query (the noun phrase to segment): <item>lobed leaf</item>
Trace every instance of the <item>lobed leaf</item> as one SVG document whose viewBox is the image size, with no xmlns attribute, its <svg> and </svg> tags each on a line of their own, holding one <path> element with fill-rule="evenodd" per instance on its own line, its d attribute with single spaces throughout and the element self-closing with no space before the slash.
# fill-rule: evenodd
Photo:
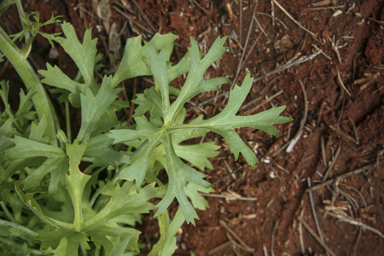
<svg viewBox="0 0 384 256">
<path fill-rule="evenodd" d="M 82 114 L 81 112 L 82 120 L 80 130 L 76 139 L 80 142 L 87 141 L 91 134 L 96 124 L 111 104 L 116 98 L 118 92 L 122 89 L 112 89 L 111 84 L 112 78 L 105 76 L 102 83 L 99 91 L 95 97 L 89 88 L 86 90 L 86 94 L 81 96 Z"/>
<path fill-rule="evenodd" d="M 78 39 L 75 31 L 72 25 L 64 21 L 62 25 L 63 34 L 67 37 L 58 39 L 59 42 L 66 52 L 74 61 L 76 65 L 79 69 L 84 79 L 86 86 L 91 89 L 93 93 L 96 93 L 97 91 L 93 73 L 94 69 L 96 55 L 97 51 L 96 49 L 97 39 L 91 39 L 91 30 L 87 29 L 84 36 L 82 45 Z"/>
<path fill-rule="evenodd" d="M 15 146 L 15 144 L 5 136 L 3 135 L 1 135 L 0 138 L 0 153 L 5 151 L 6 150 L 7 150 Z"/>
<path fill-rule="evenodd" d="M 87 142 L 87 147 L 84 156 L 93 157 L 104 163 L 112 166 L 116 168 L 117 167 L 116 163 L 127 163 L 127 164 L 131 163 L 130 157 L 124 154 L 118 152 L 111 147 L 114 140 L 105 134 L 97 136 L 91 138 Z"/>
<path fill-rule="evenodd" d="M 137 98 L 131 101 L 137 105 L 139 106 L 135 108 L 133 117 L 138 117 L 144 115 L 147 111 L 151 111 L 151 110 L 153 107 L 153 103 L 148 100 L 148 99 L 144 97 L 144 94 L 136 94 Z"/>
<path fill-rule="evenodd" d="M 176 197 L 180 205 L 185 217 L 187 223 L 195 224 L 194 219 L 199 219 L 196 212 L 191 204 L 188 200 L 184 190 L 184 182 L 193 182 L 201 186 L 206 188 L 211 187 L 211 184 L 203 179 L 207 176 L 201 173 L 190 167 L 185 164 L 175 153 L 171 139 L 170 134 L 164 132 L 163 139 L 163 144 L 165 149 L 165 153 L 167 165 L 165 169 L 167 173 L 169 182 L 168 187 L 164 198 L 155 206 L 159 208 L 155 215 L 155 218 L 165 212 L 175 197 Z"/>
<path fill-rule="evenodd" d="M 52 195 L 56 191 L 58 182 L 65 186 L 65 176 L 68 171 L 68 158 L 65 156 L 62 157 L 57 157 L 47 158 L 47 160 L 30 174 L 22 181 L 23 186 L 24 185 L 23 189 L 25 190 L 29 189 L 33 189 L 37 187 L 45 176 L 49 173 L 51 173 L 51 180 L 49 184 L 49 190 Z"/>
<path fill-rule="evenodd" d="M 60 229 L 55 231 L 47 232 L 40 232 L 36 238 L 37 239 L 42 241 L 41 245 L 41 249 L 46 250 L 50 248 L 58 250 L 54 253 L 57 255 L 69 255 L 78 256 L 78 247 L 77 249 L 78 243 L 86 249 L 91 249 L 88 243 L 89 239 L 85 234 L 71 230 L 66 230 Z"/>
<path fill-rule="evenodd" d="M 225 78 L 216 78 L 209 82 L 203 82 L 203 76 L 206 71 L 210 65 L 218 59 L 228 48 L 222 46 L 226 40 L 226 37 L 222 38 L 217 38 L 209 51 L 206 56 L 202 59 L 200 59 L 200 56 L 197 42 L 191 37 L 191 46 L 188 51 L 190 55 L 190 71 L 178 97 L 169 110 L 165 119 L 165 124 L 173 121 L 181 107 L 190 99 L 196 95 L 203 92 L 214 90 L 220 90 L 218 86 L 220 84 L 229 82 L 229 80 Z"/>
<path fill-rule="evenodd" d="M 207 194 L 215 191 L 212 187 L 206 188 L 192 182 L 186 182 L 184 186 L 184 189 L 186 194 L 190 199 L 192 204 L 194 208 L 196 208 L 200 210 L 206 210 L 209 206 L 207 201 L 201 196 L 199 192 L 201 192 Z"/>
<path fill-rule="evenodd" d="M 234 155 L 236 161 L 238 158 L 241 152 L 248 164 L 254 167 L 258 161 L 255 155 L 249 147 L 248 147 L 234 130 L 234 128 L 243 127 L 248 127 L 262 130 L 271 135 L 278 136 L 278 131 L 272 126 L 275 124 L 281 124 L 293 120 L 290 118 L 278 115 L 285 109 L 285 106 L 273 108 L 269 110 L 250 116 L 237 116 L 236 114 L 249 92 L 252 86 L 253 80 L 248 72 L 243 82 L 241 87 L 235 86 L 234 90 L 230 93 L 228 103 L 221 113 L 214 117 L 199 124 L 190 123 L 190 124 L 179 126 L 175 125 L 171 128 L 198 128 L 207 129 L 219 134 L 225 138 L 229 146 L 231 151 Z"/>
<path fill-rule="evenodd" d="M 213 167 L 211 163 L 207 158 L 213 158 L 219 154 L 218 148 L 219 150 L 220 146 L 216 146 L 214 142 L 208 142 L 196 144 L 186 145 L 180 143 L 190 139 L 202 137 L 210 131 L 206 129 L 192 128 L 190 129 L 184 129 L 176 130 L 172 132 L 172 140 L 174 149 L 177 156 L 187 161 L 197 167 L 202 171 L 206 168 L 212 169 Z M 185 108 L 182 108 L 177 117 L 175 123 L 179 124 L 183 123 L 185 118 L 186 112 Z M 199 124 L 203 122 L 203 116 L 199 116 L 193 120 L 188 124 Z"/>
<path fill-rule="evenodd" d="M 9 87 L 9 83 L 10 82 L 2 80 L 4 81 L 0 81 L 0 87 L 1 85 L 0 93 L 0 97 L 2 100 L 4 105 L 7 110 L 11 108 L 10 107 L 8 103 Z M 0 52 L 0 56 L 1 58 L 1 54 Z"/>
<path fill-rule="evenodd" d="M 15 184 L 15 189 L 18 195 L 25 205 L 37 216 L 43 221 L 51 226 L 55 227 L 56 228 L 62 228 L 68 230 L 72 229 L 72 225 L 57 220 L 49 217 L 44 213 L 41 207 L 38 203 L 33 197 L 32 195 L 26 194 Z"/>
<path fill-rule="evenodd" d="M 172 221 L 170 222 L 168 213 L 167 211 L 158 217 L 158 223 L 160 231 L 160 239 L 154 246 L 148 256 L 171 256 L 177 248 L 176 243 L 176 235 L 179 228 L 181 227 L 185 220 L 181 210 L 179 209 L 176 213 Z"/>
<path fill-rule="evenodd" d="M 50 143 L 49 142 L 49 138 L 46 136 L 44 136 L 46 132 L 47 124 L 47 122 L 45 116 L 44 114 L 37 126 L 34 121 L 31 126 L 31 130 L 30 134 L 28 138 L 32 140 L 36 141 L 46 144 Z"/>
<path fill-rule="evenodd" d="M 91 177 L 91 176 L 83 174 L 79 169 L 79 165 L 86 149 L 86 143 L 80 144 L 75 140 L 72 144 L 67 144 L 66 148 L 69 161 L 69 175 L 66 175 L 66 187 L 71 198 L 74 209 L 75 216 L 73 225 L 75 230 L 79 232 L 83 230 L 84 221 L 82 209 L 83 203 L 83 195 L 86 184 Z"/>
<path fill-rule="evenodd" d="M 136 189 L 138 192 L 144 179 L 147 171 L 151 155 L 153 151 L 161 142 L 162 130 L 154 126 L 144 117 L 139 117 L 134 119 L 137 123 L 137 127 L 136 130 L 130 130 L 126 129 L 122 130 L 114 130 L 110 132 L 109 136 L 114 139 L 114 144 L 118 143 L 137 139 L 141 139 L 146 140 L 135 153 L 131 158 L 132 164 L 126 168 L 122 170 L 116 179 L 136 180 Z"/>
<path fill-rule="evenodd" d="M 118 216 L 133 213 L 146 213 L 154 208 L 152 204 L 146 201 L 155 197 L 157 190 L 154 186 L 154 183 L 146 186 L 138 192 L 129 193 L 134 183 L 127 181 L 121 188 L 119 184 L 117 184 L 114 193 L 111 198 L 109 202 L 103 209 L 90 219 L 86 220 L 84 226 L 86 230 L 92 230 L 96 227 L 103 225 L 108 221 Z"/>
<path fill-rule="evenodd" d="M 59 157 L 65 157 L 66 155 L 61 148 L 59 148 L 39 142 L 17 136 L 10 140 L 17 145 L 7 151 L 7 157 L 11 160 L 28 158 L 35 157 L 48 157 L 52 158 Z"/>
<path fill-rule="evenodd" d="M 114 228 L 106 226 L 98 226 L 100 227 L 89 229 L 88 231 L 91 237 L 91 239 L 99 249 L 103 245 L 106 255 L 112 255 L 114 247 L 114 244 L 116 244 L 116 241 L 112 242 L 110 238 L 114 238 L 118 240 L 123 239 L 126 243 L 124 250 L 127 246 L 139 253 L 139 248 L 137 242 L 139 238 L 140 232 L 134 229 L 130 228 Z"/>
<path fill-rule="evenodd" d="M 3 237 L 9 237 L 10 239 L 11 235 L 10 228 L 4 225 L 0 225 L 0 236 Z"/>
<path fill-rule="evenodd" d="M 169 96 L 169 92 L 167 72 L 167 61 L 168 55 L 167 48 L 161 49 L 159 55 L 154 47 L 151 43 L 146 43 L 146 48 L 149 58 L 143 58 L 143 60 L 153 75 L 156 83 L 159 87 L 159 89 L 161 96 L 161 100 L 159 99 L 155 102 L 159 102 L 161 104 L 161 108 L 163 115 L 167 112 L 170 106 Z"/>
<path fill-rule="evenodd" d="M 66 75 L 56 66 L 52 67 L 48 62 L 47 65 L 47 70 L 39 70 L 38 72 L 45 77 L 41 82 L 57 88 L 68 90 L 70 93 L 68 96 L 68 98 L 74 107 L 80 107 L 80 94 L 85 94 L 87 86 L 84 84 L 76 82 L 71 79 Z"/>
<path fill-rule="evenodd" d="M 125 50 L 124 54 L 118 69 L 113 77 L 112 85 L 113 87 L 117 86 L 120 82 L 128 79 L 134 77 L 138 76 L 151 75 L 150 71 L 145 64 L 141 58 L 147 54 L 146 50 L 146 46 L 141 46 L 142 37 L 140 36 L 133 38 L 129 38 L 126 43 Z M 156 33 L 150 42 L 157 51 L 173 43 L 177 36 L 171 34 L 163 35 Z"/>
<path fill-rule="evenodd" d="M 12 118 L 8 118 L 0 127 L 0 134 L 6 137 L 10 138 L 15 134 L 16 130 L 12 125 L 14 120 Z"/>
<path fill-rule="evenodd" d="M 131 239 L 129 236 L 121 241 L 121 240 L 119 237 L 116 241 L 114 247 L 113 247 L 111 252 L 111 256 L 118 256 L 122 255 L 127 256 L 135 256 L 136 254 L 137 253 L 128 254 L 124 254 L 125 251 L 128 244 Z"/>
</svg>

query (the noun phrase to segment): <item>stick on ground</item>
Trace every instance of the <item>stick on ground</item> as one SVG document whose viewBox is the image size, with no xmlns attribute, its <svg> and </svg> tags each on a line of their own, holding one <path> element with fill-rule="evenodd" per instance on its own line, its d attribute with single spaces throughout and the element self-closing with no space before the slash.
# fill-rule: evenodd
<svg viewBox="0 0 384 256">
<path fill-rule="evenodd" d="M 335 183 L 336 185 L 342 180 L 354 175 L 358 174 L 362 172 L 370 169 L 376 166 L 376 160 L 375 162 L 362 167 L 355 170 L 354 171 L 343 174 L 340 175 L 334 178 L 321 183 L 311 187 L 306 190 L 307 192 L 311 191 L 316 190 L 323 187 L 327 185 L 332 185 L 330 184 Z M 379 164 L 384 163 L 384 159 L 380 159 L 382 160 L 379 160 Z"/>
<path fill-rule="evenodd" d="M 298 219 L 308 231 L 317 241 L 330 255 L 335 256 L 337 255 L 323 242 L 322 242 L 320 238 L 312 228 L 299 216 L 298 215 Z"/>
<path fill-rule="evenodd" d="M 274 3 L 275 4 L 288 16 L 291 20 L 301 28 L 310 34 L 314 37 L 317 38 L 316 34 L 315 34 L 309 30 L 307 29 L 298 22 L 283 8 L 276 0 L 272 0 Z"/>
</svg>

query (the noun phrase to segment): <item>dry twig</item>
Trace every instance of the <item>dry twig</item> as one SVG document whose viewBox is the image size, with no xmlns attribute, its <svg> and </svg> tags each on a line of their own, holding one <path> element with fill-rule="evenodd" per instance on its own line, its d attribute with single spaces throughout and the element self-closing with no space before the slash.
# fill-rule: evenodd
<svg viewBox="0 0 384 256">
<path fill-rule="evenodd" d="M 303 118 L 301 119 L 299 128 L 294 137 L 287 142 L 278 150 L 273 154 L 273 158 L 274 157 L 287 147 L 287 152 L 290 153 L 297 142 L 300 138 L 302 134 L 303 128 L 304 128 L 307 117 L 308 109 L 308 101 L 306 92 L 303 84 L 300 79 L 299 81 L 300 85 L 303 92 L 304 100 L 304 111 Z"/>
<path fill-rule="evenodd" d="M 344 174 L 342 174 L 334 178 L 321 183 L 311 187 L 312 188 L 307 188 L 307 192 L 316 190 L 323 187 L 327 185 L 335 184 L 337 186 L 341 180 L 345 179 L 351 176 L 358 174 L 362 172 L 370 169 L 376 166 L 376 160 L 375 162 L 364 166 L 355 170 L 351 172 L 348 172 Z M 384 163 L 384 159 L 380 159 L 379 162 L 380 163 Z"/>
<path fill-rule="evenodd" d="M 217 246 L 208 252 L 208 255 L 211 255 L 215 253 L 220 251 L 231 244 L 231 241 L 226 241 L 228 242 L 224 242 L 224 243 Z"/>
<path fill-rule="evenodd" d="M 299 82 L 303 93 L 304 101 L 304 111 L 303 118 L 301 119 L 299 128 L 297 132 L 293 138 L 288 143 L 289 145 L 286 151 L 289 153 L 291 152 L 296 144 L 300 138 L 307 119 L 308 111 L 308 100 L 304 85 L 300 79 Z"/>
<path fill-rule="evenodd" d="M 323 164 L 326 168 L 327 164 L 325 150 L 325 148 L 324 135 L 322 134 L 320 138 L 321 142 L 321 148 L 323 163 Z"/>
<path fill-rule="evenodd" d="M 274 4 L 274 0 L 271 0 L 271 11 L 272 21 L 272 25 L 275 26 L 275 15 Z"/>
<path fill-rule="evenodd" d="M 318 233 L 321 240 L 324 244 L 324 239 L 321 231 L 317 216 L 313 200 L 312 193 L 310 190 L 309 195 L 310 203 L 313 217 L 315 222 Z M 311 181 L 309 177 L 308 176 L 307 182 L 308 180 L 308 186 L 310 189 L 311 185 Z"/>
<path fill-rule="evenodd" d="M 242 166 L 239 167 L 233 171 L 232 171 L 225 176 L 212 183 L 214 185 L 220 182 L 228 177 L 233 174 L 234 174 L 242 168 Z"/>
<path fill-rule="evenodd" d="M 382 21 L 378 20 L 368 17 L 368 19 L 373 21 L 381 25 L 384 25 L 384 20 Z"/>
<path fill-rule="evenodd" d="M 264 256 L 268 256 L 268 251 L 266 246 L 263 242 L 263 254 Z"/>
<path fill-rule="evenodd" d="M 357 236 L 356 241 L 357 242 L 355 242 L 352 256 L 356 256 L 357 247 L 359 242 L 362 235 L 362 230 L 360 227 L 359 232 Z"/>
<path fill-rule="evenodd" d="M 230 240 L 231 244 L 238 248 L 239 248 L 245 251 L 248 251 L 248 248 L 246 248 L 237 242 L 236 241 L 230 234 L 229 232 L 226 232 L 226 235 L 229 240 Z M 234 252 L 237 253 L 237 251 Z M 234 249 L 233 247 L 232 249 Z"/>
<path fill-rule="evenodd" d="M 152 35 L 153 33 L 152 31 L 148 29 L 144 26 L 140 24 L 133 19 L 128 15 L 115 6 L 113 6 L 113 10 L 114 8 L 118 13 L 124 17 L 129 20 L 129 22 L 133 23 L 135 25 L 146 32 Z"/>
<path fill-rule="evenodd" d="M 333 131 L 337 133 L 341 137 L 356 144 L 357 145 L 359 145 L 357 141 L 349 135 L 338 128 L 338 129 L 331 125 L 329 125 L 329 128 Z"/>
<path fill-rule="evenodd" d="M 279 222 L 280 221 L 276 221 L 275 225 L 272 232 L 271 239 L 271 256 L 272 256 L 276 255 L 274 253 L 274 234 L 278 226 Z"/>
<path fill-rule="evenodd" d="M 275 4 L 289 17 L 292 21 L 305 31 L 312 35 L 313 37 L 317 38 L 316 34 L 315 34 L 309 30 L 307 29 L 298 22 L 283 8 L 276 0 L 272 0 L 274 3 Z"/>
<path fill-rule="evenodd" d="M 336 154 L 333 160 L 332 161 L 332 162 L 324 174 L 322 181 L 324 182 L 326 179 L 327 181 L 327 179 L 330 174 L 330 173 L 332 170 L 336 162 L 341 150 L 341 146 L 339 146 L 336 152 Z"/>
<path fill-rule="evenodd" d="M 250 35 L 252 30 L 255 13 L 256 12 L 257 2 L 255 4 L 253 13 L 251 23 L 249 27 L 249 28 L 246 40 L 244 47 L 244 52 L 243 50 L 242 55 L 240 61 L 238 65 L 238 67 L 235 78 L 232 83 L 231 88 L 230 86 L 230 91 L 232 91 L 240 73 L 241 68 L 242 68 L 244 56 L 245 55 L 245 51 L 247 48 L 248 43 Z"/>
<path fill-rule="evenodd" d="M 349 223 L 353 225 L 355 225 L 371 231 L 375 233 L 384 239 L 384 234 L 382 233 L 377 229 L 370 226 L 364 223 L 359 219 L 354 219 L 350 217 L 346 216 L 344 216 L 332 213 L 329 213 L 327 214 L 335 218 L 336 218 L 341 221 Z"/>
<path fill-rule="evenodd" d="M 244 115 L 250 115 L 252 114 L 258 109 L 262 106 L 268 103 L 278 96 L 283 93 L 283 90 L 281 90 L 263 102 L 254 107 L 246 112 L 245 113 Z"/>
<path fill-rule="evenodd" d="M 255 201 L 258 199 L 255 197 L 243 197 L 236 193 L 232 191 L 230 192 L 223 192 L 223 193 L 219 195 L 220 194 L 210 194 L 198 193 L 201 195 L 206 197 L 210 197 L 223 198 L 227 201 L 237 200 L 250 201 Z"/>
<path fill-rule="evenodd" d="M 323 56 L 332 61 L 332 58 L 319 48 L 317 45 L 313 44 L 311 45 L 318 51 L 320 51 Z"/>
<path fill-rule="evenodd" d="M 192 0 L 193 3 L 197 5 L 199 9 L 201 9 L 204 13 L 209 14 L 211 13 L 208 11 L 203 7 L 195 0 Z"/>
<path fill-rule="evenodd" d="M 289 31 L 288 27 L 278 18 L 268 14 L 260 12 L 257 12 L 254 14 L 259 15 L 266 16 L 271 18 L 272 19 L 274 18 L 276 20 L 285 28 L 285 30 Z"/>
<path fill-rule="evenodd" d="M 299 236 L 300 246 L 302 254 L 303 255 L 305 255 L 305 248 L 304 241 L 303 237 L 302 224 L 300 221 L 298 227 L 299 232 Z M 304 208 L 303 208 L 300 214 L 300 218 L 302 218 L 304 214 Z"/>
<path fill-rule="evenodd" d="M 359 143 L 360 145 L 359 138 L 358 134 L 357 129 L 352 119 L 348 116 L 349 119 L 352 125 L 353 130 L 355 137 L 355 139 L 358 145 Z"/>
<path fill-rule="evenodd" d="M 341 64 L 342 63 L 339 51 L 338 52 L 338 48 L 335 42 L 335 38 L 334 36 L 332 41 L 329 37 L 328 39 L 331 43 L 332 48 L 334 51 L 337 57 L 338 61 Z"/>
<path fill-rule="evenodd" d="M 265 31 L 256 17 L 257 16 L 252 17 L 254 18 L 258 26 L 263 34 L 267 37 L 268 37 L 267 33 Z"/>
<path fill-rule="evenodd" d="M 222 220 L 220 220 L 219 223 L 239 242 L 246 251 L 251 252 L 251 253 L 255 251 L 255 249 L 251 247 L 246 244 L 245 243 L 233 230 L 229 228 L 227 224 Z"/>
<path fill-rule="evenodd" d="M 315 232 L 302 218 L 303 217 L 297 216 L 298 219 L 304 226 L 308 231 L 316 240 L 327 252 L 333 256 L 337 256 L 336 255 L 324 242 L 322 242 L 320 238 Z"/>
<path fill-rule="evenodd" d="M 364 74 L 365 77 L 354 81 L 354 84 L 363 84 L 360 87 L 360 89 L 361 91 L 365 89 L 377 79 L 380 75 L 380 73 L 378 72 L 374 74 L 373 75 L 368 73 L 369 74 Z"/>
<path fill-rule="evenodd" d="M 304 56 L 300 58 L 298 58 L 299 53 L 293 58 L 275 70 L 259 77 L 255 78 L 254 78 L 253 82 L 256 82 L 262 80 L 267 77 L 275 74 L 285 70 L 291 67 L 295 66 L 313 59 L 320 54 L 320 51 L 318 51 L 309 56 Z M 197 105 L 201 106 L 206 104 L 217 99 L 217 98 L 224 97 L 222 96 L 228 97 L 230 91 L 226 91 L 208 99 Z M 191 108 L 186 112 L 192 111 L 195 107 Z"/>
<path fill-rule="evenodd" d="M 338 79 L 340 85 L 345 91 L 350 97 L 351 95 L 351 94 L 345 86 L 341 79 L 339 70 L 338 73 L 338 77 L 337 75 Z"/>
<path fill-rule="evenodd" d="M 141 8 L 135 0 L 132 0 L 133 3 L 136 8 L 136 9 L 147 25 L 152 31 L 152 33 L 155 33 L 156 31 L 156 29 L 155 29 L 150 21 L 146 15 L 142 10 Z"/>
<path fill-rule="evenodd" d="M 243 9 L 242 4 L 242 0 L 240 0 L 240 4 L 239 8 L 240 12 L 240 33 L 239 31 L 240 35 L 240 44 L 238 45 L 241 45 L 242 39 L 242 10 L 243 12 L 242 7 Z"/>
<path fill-rule="evenodd" d="M 290 60 L 275 70 L 257 78 L 254 78 L 253 82 L 256 82 L 261 80 L 271 75 L 278 73 L 287 69 L 291 67 L 295 66 L 313 59 L 320 54 L 320 51 L 318 51 L 309 56 L 304 56 L 300 58 L 297 57 L 301 54 L 299 53 L 294 57 Z"/>
</svg>

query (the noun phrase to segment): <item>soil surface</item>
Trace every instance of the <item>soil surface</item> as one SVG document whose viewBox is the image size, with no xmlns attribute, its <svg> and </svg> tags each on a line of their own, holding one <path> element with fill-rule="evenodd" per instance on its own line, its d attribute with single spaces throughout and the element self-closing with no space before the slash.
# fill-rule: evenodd
<svg viewBox="0 0 384 256">
<path fill-rule="evenodd" d="M 376 0 L 299 0 L 295 1 L 281 0 L 275 2 L 267 0 L 250 1 L 178 0 L 147 1 L 141 0 L 100 1 L 82 0 L 59 0 L 43 1 L 24 1 L 26 11 L 39 10 L 43 21 L 49 19 L 52 12 L 74 25 L 80 39 L 87 28 L 93 29 L 93 37 L 99 38 L 98 47 L 104 55 L 105 68 L 99 75 L 113 72 L 117 67 L 126 39 L 140 34 L 148 41 L 156 32 L 165 33 L 171 32 L 179 36 L 173 57 L 175 64 L 186 51 L 192 36 L 197 40 L 202 51 L 206 52 L 218 36 L 227 36 L 228 52 L 207 71 L 207 77 L 225 76 L 240 85 L 247 71 L 255 78 L 266 76 L 256 81 L 239 115 L 248 115 L 277 106 L 286 105 L 285 115 L 295 119 L 290 123 L 276 126 L 280 136 L 276 138 L 261 131 L 245 128 L 236 130 L 245 142 L 254 150 L 260 161 L 253 170 L 242 157 L 235 161 L 225 141 L 217 134 L 207 134 L 205 141 L 214 141 L 221 146 L 220 155 L 212 161 L 214 169 L 206 171 L 209 181 L 215 184 L 215 192 L 207 197 L 210 209 L 198 212 L 200 219 L 195 226 L 184 224 L 179 231 L 177 255 L 189 255 L 192 251 L 197 255 L 353 255 L 382 255 L 384 248 L 384 210 L 383 206 L 384 186 L 384 159 L 383 155 L 384 133 L 384 31 L 384 2 Z M 73 78 L 77 71 L 68 56 L 59 48 L 51 49 L 46 39 L 37 37 L 30 60 L 36 69 L 45 69 L 45 61 L 57 65 Z M 224 95 L 212 92 L 199 95 L 186 104 L 189 120 L 202 113 L 207 119 L 222 110 L 228 100 Z M 141 226 L 141 241 L 148 245 L 142 252 L 148 252 L 158 236 L 157 223 L 147 216 Z M 149 79 L 137 79 L 123 83 L 125 94 L 120 97 L 131 99 L 151 85 Z M 16 10 L 12 7 L 1 19 L 2 25 L 9 34 L 20 31 Z M 1 67 L 1 79 L 8 79 L 15 89 L 21 82 L 8 63 Z M 44 28 L 47 33 L 60 32 L 59 26 L 51 25 Z M 121 121 L 131 120 L 132 112 L 121 113 Z M 80 120 L 80 113 L 72 108 L 73 120 Z M 225 85 L 221 90 L 228 91 L 232 85 Z M 16 88 L 12 93 L 17 100 L 18 92 Z M 178 208 L 175 202 L 170 215 Z M 57 112 L 64 109 L 57 103 Z M 183 82 L 181 77 L 174 86 Z M 213 96 L 220 96 L 208 102 Z"/>
</svg>

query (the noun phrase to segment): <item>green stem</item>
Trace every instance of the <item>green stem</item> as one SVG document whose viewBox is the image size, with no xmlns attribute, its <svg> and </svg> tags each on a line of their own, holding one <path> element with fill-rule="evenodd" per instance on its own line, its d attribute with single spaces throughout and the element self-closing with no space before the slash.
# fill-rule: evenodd
<svg viewBox="0 0 384 256">
<path fill-rule="evenodd" d="M 13 222 L 15 222 L 15 220 L 12 215 L 9 211 L 7 207 L 4 202 L 0 202 L 0 205 L 8 219 L 12 221 Z"/>
<path fill-rule="evenodd" d="M 25 14 L 20 0 L 15 0 L 15 3 L 18 11 L 19 17 L 25 17 Z M 25 33 L 24 38 L 25 36 L 25 41 L 27 44 L 27 40 L 28 42 L 30 36 L 30 32 L 28 31 L 29 32 Z M 26 28 L 25 24 L 21 21 L 22 28 L 25 29 L 26 29 Z"/>
<path fill-rule="evenodd" d="M 28 57 L 30 52 L 32 48 L 32 43 L 35 37 L 36 36 L 30 36 L 28 40 L 27 40 L 25 45 L 21 51 L 20 53 L 24 58 L 25 60 Z"/>
<path fill-rule="evenodd" d="M 83 256 L 87 256 L 87 251 L 81 244 L 80 246 L 82 253 Z"/>
<path fill-rule="evenodd" d="M 67 137 L 70 143 L 72 142 L 71 134 L 71 130 L 70 113 L 69 103 L 68 100 L 65 104 L 66 116 L 66 127 Z"/>
<path fill-rule="evenodd" d="M 0 244 L 3 244 L 12 247 L 19 252 L 22 253 L 22 248 L 20 243 L 17 243 L 9 239 L 6 239 L 2 237 L 0 237 Z M 42 252 L 39 250 L 29 248 L 27 249 L 31 254 L 36 255 L 47 255 L 47 254 Z"/>
<path fill-rule="evenodd" d="M 40 157 L 36 158 L 28 158 L 13 160 L 11 163 L 4 171 L 0 172 L 0 185 L 1 185 L 5 182 L 15 173 L 19 170 L 29 165 L 33 166 L 34 165 L 41 165 L 45 160 L 45 158 L 43 157 Z"/>
<path fill-rule="evenodd" d="M 100 256 L 100 249 L 96 247 L 95 250 L 95 256 Z"/>
<path fill-rule="evenodd" d="M 35 232 L 25 227 L 15 223 L 9 221 L 1 220 L 0 221 L 0 225 L 2 225 L 14 228 L 23 232 L 33 237 L 37 236 L 38 234 Z"/>
<path fill-rule="evenodd" d="M 24 57 L 19 50 L 12 46 L 5 36 L 2 28 L 0 28 L 1 31 L 0 36 L 0 50 L 7 58 L 11 63 L 23 81 L 28 91 L 34 88 L 35 93 L 32 98 L 33 103 L 38 115 L 40 120 L 44 114 L 47 120 L 47 128 L 46 132 L 49 138 L 52 145 L 57 146 L 56 133 L 56 127 L 59 128 L 58 123 L 57 117 L 55 113 L 51 102 L 47 94 L 36 73 L 28 61 Z"/>
</svg>

